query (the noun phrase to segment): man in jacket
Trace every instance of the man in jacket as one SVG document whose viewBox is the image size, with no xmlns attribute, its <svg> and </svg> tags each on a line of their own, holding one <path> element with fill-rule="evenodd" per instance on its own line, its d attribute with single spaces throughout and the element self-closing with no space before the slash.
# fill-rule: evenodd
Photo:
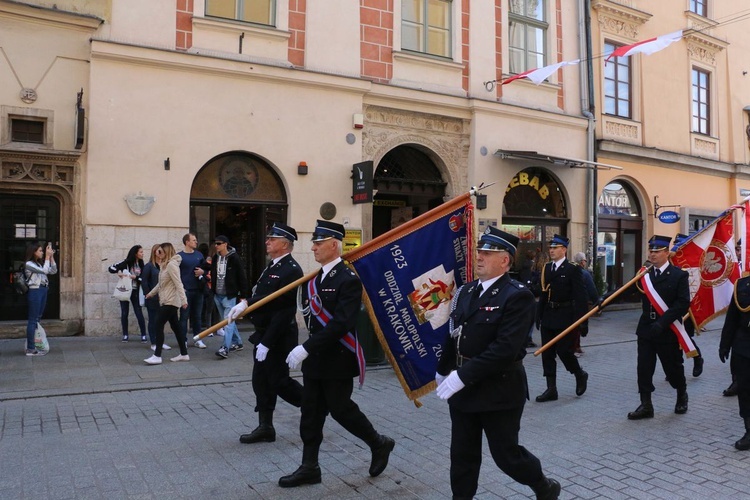
<svg viewBox="0 0 750 500">
<path fill-rule="evenodd" d="M 535 301 L 532 293 L 522 284 L 508 276 L 519 238 L 489 226 L 477 244 L 476 273 L 479 279 L 463 286 L 454 299 L 450 333 L 443 343 L 444 349 L 438 363 L 436 378 L 438 397 L 448 400 L 452 425 L 450 454 L 451 458 L 450 477 L 453 499 L 471 499 L 476 493 L 482 455 L 482 430 L 486 435 L 491 453 L 498 467 L 517 482 L 531 487 L 539 499 L 557 499 L 560 492 L 560 483 L 545 477 L 538 459 L 518 443 L 518 434 L 523 410 L 528 394 L 526 374 L 522 361 L 525 354 L 526 335 L 534 320 Z"/>
<path fill-rule="evenodd" d="M 187 338 L 188 334 L 188 317 L 194 334 L 195 335 L 202 331 L 203 291 L 205 284 L 205 273 L 207 269 L 203 254 L 197 250 L 198 242 L 195 233 L 186 233 L 182 240 L 185 249 L 177 254 L 181 257 L 180 270 L 180 275 L 188 302 L 188 308 L 180 310 L 180 325 Z M 194 342 L 195 347 L 204 349 L 208 346 L 201 340 Z"/>
<path fill-rule="evenodd" d="M 310 336 L 303 344 L 294 348 L 287 357 L 289 368 L 296 369 L 301 363 L 303 375 L 303 389 L 301 410 L 300 433 L 303 443 L 302 464 L 293 474 L 280 478 L 279 484 L 282 488 L 321 483 L 321 473 L 318 461 L 319 448 L 323 438 L 323 427 L 328 414 L 348 431 L 365 442 L 372 452 L 369 476 L 376 477 L 386 468 L 390 454 L 395 444 L 394 440 L 377 432 L 368 419 L 351 399 L 354 378 L 365 368 L 357 362 L 364 359 L 356 351 L 355 328 L 362 301 L 362 285 L 355 273 L 348 268 L 341 258 L 344 225 L 319 219 L 312 238 L 314 258 L 322 267 L 316 279 L 304 286 L 306 301 L 310 308 L 305 314 Z"/>
<path fill-rule="evenodd" d="M 540 329 L 543 344 L 547 343 L 588 312 L 588 302 L 582 268 L 570 262 L 566 257 L 569 242 L 568 238 L 555 234 L 549 243 L 550 262 L 546 264 L 542 272 L 541 283 L 542 292 L 538 307 L 537 325 Z M 587 389 L 588 373 L 582 369 L 574 352 L 575 336 L 571 334 L 566 336 L 542 353 L 543 374 L 546 379 L 547 389 L 536 398 L 537 402 L 553 401 L 559 399 L 556 384 L 556 357 L 559 357 L 566 369 L 575 376 L 576 382 L 575 392 L 577 396 L 583 395 Z M 589 332 L 587 322 L 579 325 L 580 334 L 584 336 Z"/>
<path fill-rule="evenodd" d="M 249 434 L 242 434 L 239 441 L 246 444 L 261 442 L 274 442 L 276 436 L 273 424 L 273 415 L 278 395 L 294 407 L 300 407 L 302 399 L 302 385 L 296 380 L 290 377 L 286 357 L 297 344 L 298 338 L 298 329 L 296 319 L 296 303 L 297 289 L 295 288 L 251 313 L 251 320 L 256 328 L 249 340 L 255 345 L 252 384 L 256 399 L 255 411 L 259 413 L 259 426 Z M 271 260 L 259 278 L 249 303 L 254 303 L 288 285 L 302 277 L 303 273 L 299 265 L 291 255 L 297 236 L 296 230 L 287 225 L 276 222 L 265 238 L 266 251 Z"/>
<path fill-rule="evenodd" d="M 234 248 L 230 247 L 228 238 L 222 234 L 215 238 L 215 246 L 217 253 L 211 260 L 211 274 L 213 282 L 214 299 L 219 315 L 223 318 L 229 319 L 230 313 L 239 300 L 245 300 L 248 294 L 248 281 L 242 260 Z M 235 322 L 230 321 L 225 328 L 224 343 L 215 354 L 222 359 L 226 359 L 231 351 L 243 349 L 243 342 L 240 336 Z"/>
<path fill-rule="evenodd" d="M 688 399 L 682 352 L 676 335 L 669 326 L 676 320 L 681 322 L 682 318 L 687 312 L 690 302 L 689 278 L 688 273 L 669 263 L 669 253 L 670 237 L 655 235 L 648 241 L 649 260 L 654 266 L 641 280 L 639 287 L 643 294 L 642 301 L 642 313 L 636 330 L 637 340 L 637 365 L 638 387 L 641 403 L 635 411 L 628 413 L 628 419 L 637 420 L 654 417 L 654 411 L 650 395 L 655 389 L 652 382 L 657 356 L 660 360 L 669 384 L 677 390 L 677 399 L 674 411 L 678 414 L 685 414 L 688 409 Z M 652 301 L 659 301 L 667 305 L 662 314 Z"/>
</svg>

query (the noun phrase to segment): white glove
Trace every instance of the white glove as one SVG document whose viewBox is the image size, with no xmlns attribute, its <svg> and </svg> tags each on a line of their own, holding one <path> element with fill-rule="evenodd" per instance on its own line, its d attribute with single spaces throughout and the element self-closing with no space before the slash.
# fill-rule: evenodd
<svg viewBox="0 0 750 500">
<path fill-rule="evenodd" d="M 231 308 L 227 316 L 228 323 L 232 323 L 247 307 L 247 303 L 245 300 L 241 300 L 241 301 Z"/>
<path fill-rule="evenodd" d="M 447 377 L 448 376 L 444 376 L 438 373 L 436 373 L 435 376 L 435 380 L 437 384 L 437 386 L 441 385 L 443 382 Z"/>
<path fill-rule="evenodd" d="M 262 362 L 266 359 L 269 349 L 265 346 L 262 344 L 258 344 L 256 350 L 257 348 L 256 355 L 256 361 L 261 362 Z"/>
<path fill-rule="evenodd" d="M 298 345 L 291 351 L 286 359 L 286 363 L 287 363 L 290 369 L 297 369 L 301 364 L 308 356 L 309 354 L 302 345 Z"/>
<path fill-rule="evenodd" d="M 436 391 L 437 394 L 440 399 L 446 400 L 465 387 L 465 384 L 463 383 L 458 375 L 456 370 L 453 370 L 438 387 Z"/>
</svg>

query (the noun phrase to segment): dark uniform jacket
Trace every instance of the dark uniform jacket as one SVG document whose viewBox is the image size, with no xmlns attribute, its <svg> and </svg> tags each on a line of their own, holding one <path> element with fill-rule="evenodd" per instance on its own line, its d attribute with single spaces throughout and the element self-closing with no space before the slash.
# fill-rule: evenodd
<svg viewBox="0 0 750 500">
<path fill-rule="evenodd" d="M 721 335 L 720 345 L 720 349 L 731 349 L 733 353 L 750 358 L 750 277 L 746 277 L 738 280 L 735 284 L 735 290 L 733 298 L 729 305 Z M 740 308 L 748 310 L 745 312 L 741 311 Z"/>
<path fill-rule="evenodd" d="M 449 399 L 449 403 L 466 412 L 491 411 L 523 407 L 528 396 L 526 374 L 522 363 L 528 332 L 534 320 L 535 301 L 532 293 L 522 284 L 510 278 L 507 273 L 493 283 L 481 296 L 474 307 L 470 307 L 471 298 L 478 281 L 471 282 L 461 288 L 452 316 L 454 331 L 460 327 L 460 334 L 454 337 L 450 331 L 443 344 L 443 351 L 438 363 L 437 372 L 446 376 L 455 368 L 465 387 Z"/>
<path fill-rule="evenodd" d="M 688 310 L 690 303 L 689 276 L 687 272 L 680 269 L 670 263 L 659 277 L 654 277 L 654 269 L 649 271 L 653 287 L 669 308 L 661 316 L 654 310 L 648 298 L 641 288 L 640 282 L 638 286 L 642 293 L 642 313 L 635 333 L 641 338 L 656 342 L 677 342 L 677 338 L 669 326 L 676 320 L 681 320 Z"/>
<path fill-rule="evenodd" d="M 588 297 L 582 268 L 566 259 L 562 265 L 554 273 L 552 269 L 552 262 L 547 263 L 544 269 L 541 283 L 542 291 L 539 302 L 538 311 L 541 327 L 553 330 L 563 330 L 572 324 L 588 312 Z"/>
<path fill-rule="evenodd" d="M 304 376 L 319 379 L 335 379 L 352 378 L 360 375 L 356 355 L 339 341 L 348 332 L 355 333 L 356 324 L 362 301 L 362 285 L 358 277 L 341 261 L 330 271 L 318 286 L 317 290 L 323 306 L 333 317 L 324 328 L 311 313 L 305 318 L 311 335 L 302 345 L 310 355 L 303 361 L 302 368 Z M 304 295 L 307 300 L 307 284 L 304 284 Z"/>
<path fill-rule="evenodd" d="M 249 340 L 254 344 L 262 344 L 268 348 L 280 347 L 290 350 L 297 345 L 298 335 L 298 329 L 295 317 L 297 287 L 252 312 L 250 318 L 256 328 Z M 291 254 L 287 254 L 276 263 L 266 268 L 259 278 L 253 290 L 252 298 L 248 301 L 248 305 L 258 301 L 297 280 L 303 276 L 303 271 Z"/>
</svg>

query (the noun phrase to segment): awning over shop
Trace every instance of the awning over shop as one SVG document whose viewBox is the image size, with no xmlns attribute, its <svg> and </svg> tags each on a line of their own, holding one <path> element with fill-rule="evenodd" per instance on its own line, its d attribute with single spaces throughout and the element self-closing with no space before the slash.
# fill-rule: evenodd
<svg viewBox="0 0 750 500">
<path fill-rule="evenodd" d="M 508 159 L 529 160 L 536 161 L 573 168 L 593 168 L 605 170 L 615 169 L 618 170 L 623 170 L 623 167 L 597 162 L 586 160 L 562 157 L 541 153 L 534 151 L 508 150 L 499 149 L 495 151 L 494 156 L 504 159 Z"/>
</svg>

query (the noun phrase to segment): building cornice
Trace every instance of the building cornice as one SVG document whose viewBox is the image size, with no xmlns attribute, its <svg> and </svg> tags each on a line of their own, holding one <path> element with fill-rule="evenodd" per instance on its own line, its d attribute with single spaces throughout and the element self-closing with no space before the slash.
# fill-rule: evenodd
<svg viewBox="0 0 750 500">
<path fill-rule="evenodd" d="M 610 0 L 592 0 L 591 7 L 596 10 L 601 14 L 609 15 L 620 19 L 624 21 L 633 22 L 639 24 L 643 24 L 649 20 L 653 15 L 647 12 L 632 8 Z"/>
<path fill-rule="evenodd" d="M 0 18 L 12 19 L 27 22 L 34 22 L 55 27 L 91 32 L 96 30 L 105 21 L 101 18 L 94 16 L 53 9 L 5 0 L 0 0 Z"/>
</svg>

